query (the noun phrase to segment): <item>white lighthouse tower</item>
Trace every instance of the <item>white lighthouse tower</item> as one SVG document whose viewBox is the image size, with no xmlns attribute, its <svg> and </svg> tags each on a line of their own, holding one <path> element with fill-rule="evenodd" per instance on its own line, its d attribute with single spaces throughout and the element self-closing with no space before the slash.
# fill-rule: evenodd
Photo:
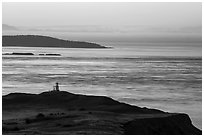
<svg viewBox="0 0 204 137">
<path fill-rule="evenodd" d="M 57 81 L 56 86 L 53 86 L 53 91 L 60 91 L 59 88 L 59 83 Z"/>
</svg>

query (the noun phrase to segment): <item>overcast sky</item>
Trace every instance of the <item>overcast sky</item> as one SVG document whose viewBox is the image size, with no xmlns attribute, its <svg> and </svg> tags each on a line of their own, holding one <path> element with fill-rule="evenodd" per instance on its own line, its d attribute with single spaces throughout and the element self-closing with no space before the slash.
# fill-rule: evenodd
<svg viewBox="0 0 204 137">
<path fill-rule="evenodd" d="M 122 26 L 126 25 L 135 26 L 139 25 L 146 26 L 177 26 L 182 27 L 191 26 L 201 26 L 201 13 L 202 15 L 201 3 L 3 3 L 3 23 L 8 24 L 20 26 L 28 26 L 61 25 L 91 25 Z"/>
<path fill-rule="evenodd" d="M 179 3 L 154 3 L 147 2 L 145 3 L 123 3 L 119 2 L 115 3 L 54 3 L 44 3 L 40 2 L 36 3 L 21 3 L 10 3 L 3 3 L 3 25 L 3 34 L 11 34 L 15 33 L 26 34 L 42 34 L 57 35 L 61 37 L 68 37 L 75 40 L 104 41 L 110 40 L 121 41 L 139 41 L 143 40 L 151 42 L 157 41 L 168 42 L 183 42 L 187 43 L 192 42 L 196 42 L 201 43 L 202 39 L 202 3 L 185 3 L 187 2 Z M 13 30 L 12 26 L 16 27 L 18 31 L 10 32 Z"/>
</svg>

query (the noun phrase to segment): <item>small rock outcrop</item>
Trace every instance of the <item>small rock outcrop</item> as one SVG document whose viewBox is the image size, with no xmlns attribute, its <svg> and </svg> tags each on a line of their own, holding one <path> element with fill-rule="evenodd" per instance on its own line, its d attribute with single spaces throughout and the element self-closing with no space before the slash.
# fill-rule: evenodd
<svg viewBox="0 0 204 137">
<path fill-rule="evenodd" d="M 32 53 L 22 53 L 14 52 L 12 53 L 6 53 L 2 55 L 35 55 Z"/>
</svg>

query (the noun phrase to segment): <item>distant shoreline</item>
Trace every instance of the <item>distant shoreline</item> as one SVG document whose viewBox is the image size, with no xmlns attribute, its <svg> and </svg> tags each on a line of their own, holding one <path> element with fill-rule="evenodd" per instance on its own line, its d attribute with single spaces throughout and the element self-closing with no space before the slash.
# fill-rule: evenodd
<svg viewBox="0 0 204 137">
<path fill-rule="evenodd" d="M 202 56 L 155 56 L 157 55 L 153 56 L 139 55 L 141 56 L 135 57 L 68 57 L 71 58 L 84 58 L 82 59 L 86 58 L 88 59 L 90 58 L 99 59 L 103 58 L 101 59 L 154 59 L 152 60 L 156 59 L 160 59 L 158 58 L 165 59 L 171 59 L 169 60 L 181 59 L 202 60 Z M 40 53 L 40 52 L 36 54 L 35 54 L 31 52 L 15 52 L 18 53 L 29 53 L 34 55 L 45 54 L 59 54 L 57 53 Z M 2 53 L 2 55 L 14 55 L 11 53 L 15 53 L 13 52 L 4 52 L 6 53 Z M 60 47 L 44 47 L 47 48 L 54 48 L 56 49 Z M 68 48 L 71 49 L 86 49 L 84 48 Z M 6 46 L 8 47 L 4 47 L 6 48 L 9 47 L 16 48 L 18 47 Z M 26 47 L 29 48 L 34 48 L 32 47 Z M 17 46 L 20 48 L 22 47 Z M 37 48 L 42 48 L 40 47 L 39 47 Z M 61 53 L 60 55 L 62 56 Z M 67 49 L 66 47 L 65 49 Z"/>
<path fill-rule="evenodd" d="M 39 35 L 5 35 L 3 36 L 2 37 L 2 47 L 50 47 L 67 48 L 89 48 L 100 49 L 111 48 L 113 47 L 108 47 L 100 45 L 96 43 L 80 41 L 77 41 L 65 40 L 52 37 Z"/>
<path fill-rule="evenodd" d="M 54 48 L 58 49 L 56 48 L 69 49 L 114 49 L 114 47 L 110 47 L 100 48 L 84 48 L 76 47 L 78 48 L 70 47 L 72 48 L 62 47 L 47 47 L 43 46 L 39 47 L 35 46 L 31 47 L 32 46 L 21 46 L 17 45 L 19 46 L 15 45 L 3 45 L 2 43 L 2 47 L 7 47 L 20 48 L 26 47 L 30 48 L 28 47 L 32 48 L 36 47 L 39 48 Z"/>
<path fill-rule="evenodd" d="M 23 55 L 30 56 L 34 55 L 45 56 L 61 56 L 61 54 L 55 53 L 42 53 L 36 54 L 32 53 L 20 52 L 15 52 L 11 53 L 4 53 L 1 55 Z"/>
</svg>

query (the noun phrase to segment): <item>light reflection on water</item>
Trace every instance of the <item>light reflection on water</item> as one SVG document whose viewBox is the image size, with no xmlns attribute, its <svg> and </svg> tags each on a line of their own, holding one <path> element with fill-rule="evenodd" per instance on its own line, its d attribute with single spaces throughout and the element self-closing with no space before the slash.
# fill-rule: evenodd
<svg viewBox="0 0 204 137">
<path fill-rule="evenodd" d="M 24 56 L 3 56 L 3 95 L 13 92 L 39 93 L 45 91 L 51 90 L 55 82 L 59 81 L 61 90 L 68 91 L 74 93 L 79 93 L 93 95 L 105 95 L 121 101 L 140 106 L 155 108 L 161 109 L 165 111 L 176 112 L 184 112 L 190 115 L 195 125 L 200 128 L 202 127 L 202 116 L 201 112 L 202 96 L 201 90 L 202 76 L 202 62 L 201 58 L 195 57 L 139 57 L 127 56 L 113 57 L 112 55 L 105 57 L 95 57 L 87 55 L 84 57 L 71 56 L 63 50 L 61 48 L 57 53 L 63 53 L 63 56 L 59 57 Z M 35 51 L 35 53 L 40 53 L 43 51 L 30 48 L 18 48 L 19 52 L 23 50 L 27 52 L 31 51 Z M 97 53 L 108 55 L 105 50 L 101 51 L 93 50 Z M 14 48 L 3 49 L 5 52 L 17 50 Z M 83 52 L 83 56 L 89 50 L 79 50 L 79 54 Z M 56 49 L 47 49 L 48 53 L 52 52 L 53 54 Z"/>
</svg>

